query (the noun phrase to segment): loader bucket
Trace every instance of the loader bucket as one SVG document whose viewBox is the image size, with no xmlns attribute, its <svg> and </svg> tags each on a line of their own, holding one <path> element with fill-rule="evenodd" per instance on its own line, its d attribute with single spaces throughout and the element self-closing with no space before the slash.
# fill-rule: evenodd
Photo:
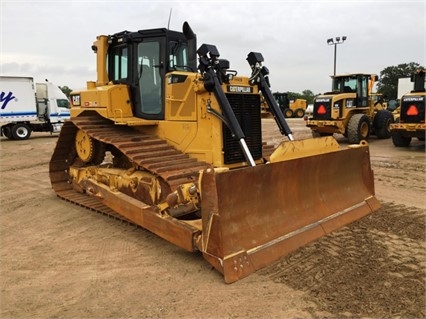
<svg viewBox="0 0 426 319">
<path fill-rule="evenodd" d="M 201 250 L 205 259 L 224 275 L 226 283 L 230 283 L 242 278 L 304 245 L 360 218 L 378 209 L 380 205 L 374 194 L 374 180 L 370 162 L 368 144 L 344 149 L 334 149 L 321 154 L 290 159 L 247 168 L 218 172 L 208 168 L 203 174 L 201 180 L 203 237 Z M 304 147 L 301 141 L 296 147 Z"/>
</svg>

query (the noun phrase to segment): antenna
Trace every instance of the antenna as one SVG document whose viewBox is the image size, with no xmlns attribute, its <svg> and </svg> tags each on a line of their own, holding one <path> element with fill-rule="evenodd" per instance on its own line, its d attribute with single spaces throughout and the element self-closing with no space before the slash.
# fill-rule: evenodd
<svg viewBox="0 0 426 319">
<path fill-rule="evenodd" d="M 172 12 L 172 7 L 170 10 L 169 16 L 167 29 L 171 28 L 170 27 L 170 23 Z"/>
</svg>

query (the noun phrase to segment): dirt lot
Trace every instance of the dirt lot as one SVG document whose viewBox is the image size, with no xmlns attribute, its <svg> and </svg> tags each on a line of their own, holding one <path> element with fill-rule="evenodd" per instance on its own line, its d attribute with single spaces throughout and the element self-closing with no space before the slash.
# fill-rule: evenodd
<svg viewBox="0 0 426 319">
<path fill-rule="evenodd" d="M 426 191 L 425 142 L 416 142 L 408 149 L 395 148 L 390 140 L 370 139 L 371 159 L 375 173 L 376 193 L 383 206 L 379 211 L 305 247 L 248 277 L 230 285 L 224 283 L 221 276 L 205 262 L 201 255 L 188 253 L 144 230 L 70 204 L 57 198 L 51 189 L 48 174 L 48 162 L 58 137 L 35 133 L 31 139 L 24 141 L 11 141 L 1 138 L 0 149 L 0 263 L 0 318 L 7 318 L 239 318 L 308 318 L 319 317 L 424 318 L 426 314 L 425 294 L 426 244 L 425 231 Z M 296 139 L 310 135 L 300 120 L 290 120 Z M 265 120 L 265 137 L 276 142 L 280 139 L 270 120 Z"/>
</svg>

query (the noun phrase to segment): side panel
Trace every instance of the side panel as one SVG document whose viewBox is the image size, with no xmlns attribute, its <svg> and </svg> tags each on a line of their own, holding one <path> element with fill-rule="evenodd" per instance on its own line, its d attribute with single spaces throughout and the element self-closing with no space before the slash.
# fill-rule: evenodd
<svg viewBox="0 0 426 319">
<path fill-rule="evenodd" d="M 133 122 L 137 121 L 138 124 L 148 122 L 148 121 L 134 117 L 133 114 L 131 101 L 127 85 L 118 84 L 116 85 L 106 85 L 97 87 L 91 84 L 85 91 L 73 91 L 70 96 L 72 105 L 71 112 L 71 117 L 76 117 L 83 112 L 87 110 L 91 110 L 95 111 L 104 117 L 121 124 L 134 125 Z"/>
<path fill-rule="evenodd" d="M 33 121 L 37 119 L 35 90 L 33 80 L 31 77 L 2 77 L 0 79 L 0 122 L 5 123 L 15 121 Z"/>
<path fill-rule="evenodd" d="M 196 121 L 197 115 L 196 103 L 197 103 L 192 84 L 195 80 L 195 76 L 193 73 L 183 72 L 174 72 L 166 75 L 165 94 L 165 99 L 166 103 L 165 112 L 165 121 Z"/>
</svg>

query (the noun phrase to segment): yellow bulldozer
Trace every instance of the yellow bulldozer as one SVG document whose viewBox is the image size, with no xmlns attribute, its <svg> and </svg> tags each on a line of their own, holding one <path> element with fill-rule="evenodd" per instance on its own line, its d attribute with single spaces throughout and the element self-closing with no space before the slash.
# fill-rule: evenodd
<svg viewBox="0 0 426 319">
<path fill-rule="evenodd" d="M 313 137 L 341 134 L 347 137 L 349 143 L 359 143 L 363 140 L 367 140 L 371 134 L 375 134 L 379 139 L 390 138 L 390 124 L 394 122 L 394 118 L 392 112 L 385 110 L 387 106 L 381 98 L 377 99 L 372 90 L 374 83 L 378 80 L 378 76 L 374 74 L 366 74 L 358 73 L 356 74 L 338 75 L 332 76 L 332 91 L 317 96 L 314 100 L 313 112 L 311 116 L 306 118 L 306 126 L 311 127 Z"/>
<path fill-rule="evenodd" d="M 182 33 L 163 28 L 98 36 L 92 47 L 97 56 L 97 80 L 87 82 L 87 89 L 71 93 L 71 120 L 64 124 L 50 162 L 50 179 L 57 196 L 75 204 L 137 224 L 187 251 L 200 251 L 205 259 L 224 276 L 225 282 L 230 283 L 244 277 L 302 246 L 378 209 L 380 205 L 374 194 L 374 181 L 367 142 L 343 148 L 331 137 L 296 141 L 269 88 L 268 70 L 263 64 L 263 55 L 257 52 L 250 52 L 246 58 L 252 71 L 250 77 L 239 76 L 229 68 L 229 61 L 221 59 L 216 45 L 202 44 L 197 50 L 196 35 L 185 21 Z M 285 140 L 277 147 L 262 140 L 260 93 L 264 96 Z"/>
</svg>

